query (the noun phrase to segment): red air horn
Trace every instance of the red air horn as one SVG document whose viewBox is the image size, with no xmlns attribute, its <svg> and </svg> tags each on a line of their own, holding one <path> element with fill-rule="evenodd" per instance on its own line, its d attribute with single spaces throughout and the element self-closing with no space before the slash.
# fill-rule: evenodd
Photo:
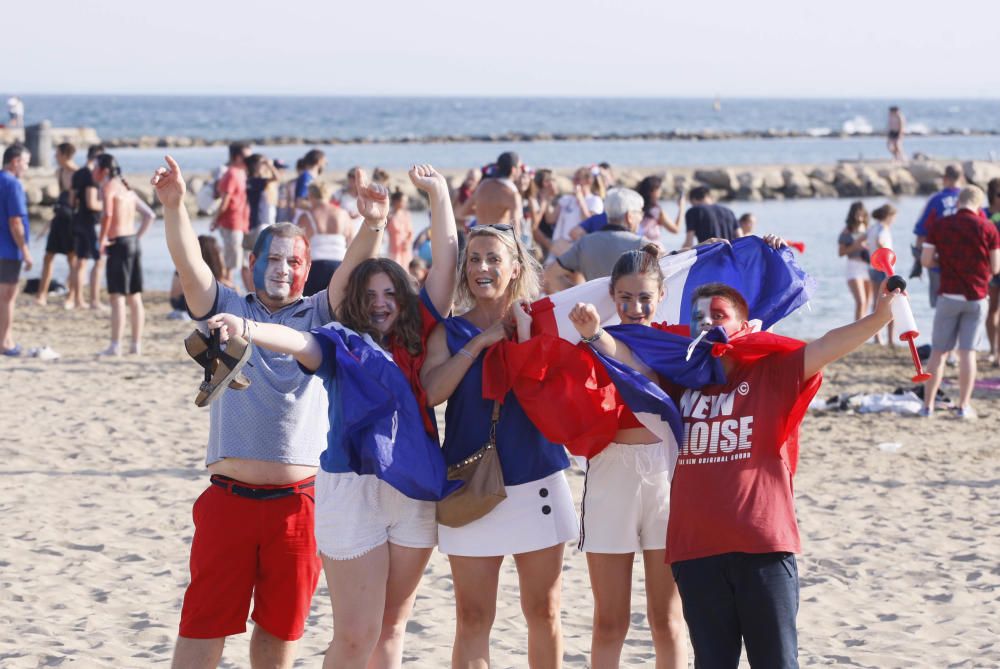
<svg viewBox="0 0 1000 669">
<path fill-rule="evenodd" d="M 914 340 L 919 334 L 907 296 L 901 295 L 895 298 L 891 305 L 893 319 L 899 332 L 899 339 L 907 342 L 917 374 L 911 378 L 914 383 L 921 383 L 930 379 L 931 375 L 923 370 Z M 893 268 L 896 261 L 896 257 L 893 251 L 887 248 L 880 248 L 871 255 L 871 266 L 889 277 L 887 283 L 887 288 L 890 292 L 897 289 L 903 291 L 906 287 L 906 282 L 902 277 L 893 273 Z"/>
</svg>

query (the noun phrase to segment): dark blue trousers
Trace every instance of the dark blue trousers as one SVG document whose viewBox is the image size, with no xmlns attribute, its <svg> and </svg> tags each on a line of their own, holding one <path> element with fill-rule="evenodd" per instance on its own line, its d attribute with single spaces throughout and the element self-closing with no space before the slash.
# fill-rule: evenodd
<svg viewBox="0 0 1000 669">
<path fill-rule="evenodd" d="M 798 669 L 796 617 L 799 603 L 799 586 L 796 560 L 792 553 L 770 553 L 762 554 L 728 553 L 719 555 L 677 562 L 671 566 L 682 599 L 683 611 L 695 653 L 695 669 L 737 669 L 744 642 L 750 666 L 763 669 Z"/>
</svg>

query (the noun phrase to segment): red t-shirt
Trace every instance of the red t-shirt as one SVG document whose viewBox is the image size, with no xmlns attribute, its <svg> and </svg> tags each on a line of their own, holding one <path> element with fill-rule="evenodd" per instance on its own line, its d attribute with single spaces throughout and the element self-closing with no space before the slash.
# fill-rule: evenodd
<svg viewBox="0 0 1000 669">
<path fill-rule="evenodd" d="M 246 170 L 230 166 L 219 180 L 216 187 L 217 193 L 220 197 L 229 196 L 229 202 L 225 211 L 218 215 L 218 223 L 221 228 L 245 232 L 249 231 L 249 224 L 250 210 L 248 202 L 246 186 L 247 178 Z"/>
<path fill-rule="evenodd" d="M 685 433 L 672 481 L 666 553 L 668 563 L 734 552 L 757 553 L 801 551 L 794 507 L 792 473 L 779 442 L 803 385 L 804 347 L 789 353 L 776 353 L 752 363 L 737 366 L 728 375 L 727 383 L 695 390 L 685 389 L 675 395 L 683 420 Z"/>
<path fill-rule="evenodd" d="M 990 261 L 990 251 L 1000 248 L 1000 235 L 995 225 L 980 214 L 967 209 L 962 209 L 954 214 L 929 223 L 926 243 L 935 247 L 941 272 L 941 278 L 939 294 L 963 295 L 967 300 L 979 300 L 987 297 L 989 280 L 993 276 Z"/>
</svg>

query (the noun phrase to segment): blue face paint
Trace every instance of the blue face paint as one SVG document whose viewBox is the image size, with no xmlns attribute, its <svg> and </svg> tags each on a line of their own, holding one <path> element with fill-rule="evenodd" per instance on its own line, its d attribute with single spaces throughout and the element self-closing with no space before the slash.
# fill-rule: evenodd
<svg viewBox="0 0 1000 669">
<path fill-rule="evenodd" d="M 253 251 L 255 258 L 255 262 L 253 270 L 253 275 L 254 285 L 257 290 L 263 290 L 266 282 L 265 276 L 268 264 L 268 256 L 273 235 L 272 229 L 269 227 L 260 232 L 254 246 Z"/>
</svg>

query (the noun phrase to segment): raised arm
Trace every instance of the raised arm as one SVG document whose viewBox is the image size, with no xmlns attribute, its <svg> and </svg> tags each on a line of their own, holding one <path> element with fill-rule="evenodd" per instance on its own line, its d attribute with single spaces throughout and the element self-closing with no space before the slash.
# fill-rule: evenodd
<svg viewBox="0 0 1000 669">
<path fill-rule="evenodd" d="M 879 288 L 880 296 L 875 311 L 861 319 L 830 331 L 821 337 L 809 343 L 805 348 L 803 378 L 807 379 L 819 372 L 827 365 L 843 357 L 859 347 L 871 338 L 892 320 L 891 304 L 894 299 L 904 299 L 897 290 L 888 293 L 885 280 Z"/>
<path fill-rule="evenodd" d="M 137 233 L 137 237 L 141 238 L 146 232 L 155 219 L 155 214 L 151 208 L 137 195 L 135 195 L 136 210 L 142 219 Z"/>
<path fill-rule="evenodd" d="M 186 188 L 179 166 L 171 156 L 165 156 L 168 168 L 158 168 L 154 174 L 151 181 L 163 206 L 165 233 L 168 249 L 179 276 L 187 304 L 194 315 L 205 315 L 211 310 L 215 302 L 217 286 L 214 276 L 202 257 L 200 247 L 186 210 L 182 204 Z"/>
<path fill-rule="evenodd" d="M 624 364 L 641 373 L 652 380 L 657 381 L 656 373 L 632 354 L 631 349 L 625 344 L 606 333 L 600 325 L 600 317 L 596 308 L 592 304 L 578 303 L 571 310 L 568 317 L 581 336 L 582 340 L 590 344 L 595 350 Z"/>
<path fill-rule="evenodd" d="M 260 323 L 227 313 L 220 313 L 205 321 L 210 330 L 220 329 L 220 341 L 227 341 L 231 333 L 235 333 L 257 346 L 279 353 L 290 354 L 304 367 L 314 373 L 322 363 L 322 349 L 315 336 L 308 332 L 301 332 L 280 324 Z"/>
<path fill-rule="evenodd" d="M 409 172 L 410 180 L 417 188 L 427 194 L 430 202 L 431 216 L 431 240 L 432 264 L 425 281 L 427 293 L 439 314 L 446 315 L 451 312 L 457 280 L 458 246 L 458 235 L 456 222 L 445 178 L 430 165 L 425 164 L 413 166 Z"/>
<path fill-rule="evenodd" d="M 389 195 L 387 189 L 379 184 L 368 184 L 364 170 L 358 168 L 354 174 L 358 193 L 357 201 L 358 211 L 364 220 L 356 237 L 351 241 L 341 265 L 331 278 L 328 288 L 328 298 L 331 314 L 335 314 L 344 297 L 350 274 L 363 261 L 377 256 L 382 246 L 382 238 L 387 222 L 389 207 Z"/>
<path fill-rule="evenodd" d="M 507 336 L 502 322 L 498 322 L 480 333 L 454 355 L 451 354 L 447 344 L 445 328 L 443 324 L 439 324 L 430 335 L 427 346 L 427 356 L 420 373 L 420 380 L 427 394 L 428 404 L 433 407 L 445 402 L 450 397 L 481 352 Z"/>
</svg>

